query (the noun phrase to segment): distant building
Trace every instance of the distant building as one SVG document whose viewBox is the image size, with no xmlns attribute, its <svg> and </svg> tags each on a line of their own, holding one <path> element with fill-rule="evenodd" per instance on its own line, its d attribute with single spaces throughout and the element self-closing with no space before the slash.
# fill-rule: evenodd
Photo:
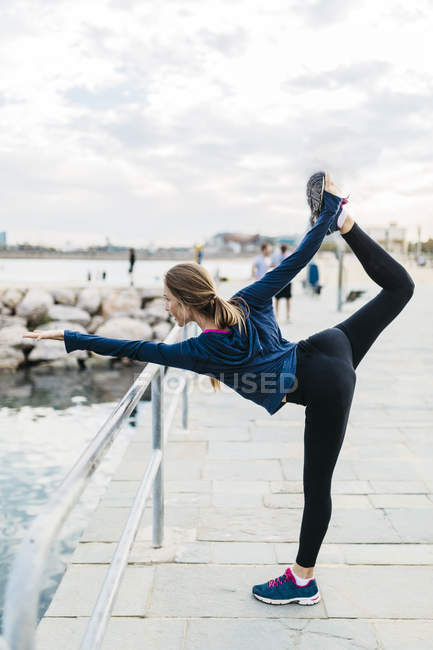
<svg viewBox="0 0 433 650">
<path fill-rule="evenodd" d="M 5 231 L 1 231 L 3 232 L 0 232 L 0 248 L 7 248 L 7 234 Z"/>
<path fill-rule="evenodd" d="M 275 237 L 273 241 L 275 246 L 281 245 L 282 244 L 286 244 L 290 247 L 292 247 L 296 246 L 300 239 L 300 235 L 281 235 L 283 236 L 279 236 Z"/>
<path fill-rule="evenodd" d="M 225 232 L 215 234 L 212 238 L 207 241 L 205 245 L 205 249 L 206 253 L 212 253 L 226 251 L 231 251 L 235 253 L 247 252 L 254 252 L 260 242 L 261 238 L 259 234 L 250 235 L 239 233 L 230 233 Z"/>
<path fill-rule="evenodd" d="M 376 226 L 366 227 L 365 230 L 369 235 L 389 252 L 398 252 L 405 253 L 407 249 L 407 244 L 406 235 L 407 229 L 399 226 L 396 222 L 391 222 L 386 226 Z"/>
</svg>

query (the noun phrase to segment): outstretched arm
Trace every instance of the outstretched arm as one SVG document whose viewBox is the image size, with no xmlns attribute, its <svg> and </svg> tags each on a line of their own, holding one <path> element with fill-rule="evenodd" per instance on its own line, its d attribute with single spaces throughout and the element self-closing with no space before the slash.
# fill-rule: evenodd
<svg viewBox="0 0 433 650">
<path fill-rule="evenodd" d="M 325 190 L 322 209 L 316 222 L 304 237 L 293 253 L 282 261 L 277 267 L 265 274 L 263 278 L 240 290 L 234 295 L 243 297 L 252 307 L 261 308 L 271 301 L 273 296 L 281 290 L 304 268 L 317 252 L 326 234 L 330 223 L 340 206 L 341 199 Z"/>
<path fill-rule="evenodd" d="M 139 340 L 115 339 L 97 336 L 69 330 L 47 331 L 28 332 L 23 336 L 28 338 L 64 340 L 67 353 L 78 349 L 92 351 L 102 355 L 125 357 L 135 360 L 150 362 L 162 365 L 191 370 L 199 372 L 206 359 L 194 337 L 178 343 L 172 344 L 159 343 Z"/>
</svg>

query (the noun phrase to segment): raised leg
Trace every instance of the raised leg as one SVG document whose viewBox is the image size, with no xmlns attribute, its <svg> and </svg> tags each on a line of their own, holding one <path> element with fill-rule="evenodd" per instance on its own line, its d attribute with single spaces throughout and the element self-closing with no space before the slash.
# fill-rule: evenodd
<svg viewBox="0 0 433 650">
<path fill-rule="evenodd" d="M 359 260 L 370 278 L 382 288 L 381 292 L 347 319 L 335 326 L 343 331 L 348 337 L 351 343 L 353 355 L 353 365 L 355 369 L 368 350 L 382 331 L 399 314 L 410 299 L 414 290 L 414 282 L 404 267 L 400 264 L 376 242 L 367 235 L 355 222 L 350 230 L 343 237 Z"/>
</svg>

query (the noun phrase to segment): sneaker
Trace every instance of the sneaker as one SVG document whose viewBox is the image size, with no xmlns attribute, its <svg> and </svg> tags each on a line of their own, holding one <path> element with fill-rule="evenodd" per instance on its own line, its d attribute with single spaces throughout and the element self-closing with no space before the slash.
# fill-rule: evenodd
<svg viewBox="0 0 433 650">
<path fill-rule="evenodd" d="M 341 199 L 340 205 L 328 228 L 326 235 L 329 235 L 340 230 L 343 225 L 345 218 L 346 214 L 343 210 L 344 205 L 348 203 L 348 197 L 346 197 Z"/>
<path fill-rule="evenodd" d="M 269 604 L 276 605 L 280 605 L 292 603 L 297 603 L 301 605 L 313 605 L 319 602 L 321 598 L 318 589 L 316 580 L 313 578 L 303 587 L 297 585 L 294 576 L 289 566 L 283 575 L 266 583 L 259 585 L 255 585 L 252 589 L 252 593 L 257 599 Z"/>
<path fill-rule="evenodd" d="M 306 189 L 307 201 L 311 210 L 310 223 L 312 227 L 317 219 L 322 208 L 324 196 L 327 172 L 319 171 L 312 175 L 308 180 Z M 348 202 L 348 197 L 342 199 L 339 207 L 327 231 L 326 235 L 329 235 L 337 231 L 342 227 L 344 220 L 340 221 L 340 216 L 344 205 Z M 329 174 L 328 177 L 334 190 L 338 190 Z M 336 196 L 335 191 L 332 195 Z"/>
<path fill-rule="evenodd" d="M 307 201 L 311 211 L 311 215 L 310 220 L 312 226 L 318 217 L 321 210 L 323 199 L 323 195 L 325 187 L 325 180 L 326 172 L 320 171 L 312 175 L 308 180 L 306 190 Z"/>
</svg>

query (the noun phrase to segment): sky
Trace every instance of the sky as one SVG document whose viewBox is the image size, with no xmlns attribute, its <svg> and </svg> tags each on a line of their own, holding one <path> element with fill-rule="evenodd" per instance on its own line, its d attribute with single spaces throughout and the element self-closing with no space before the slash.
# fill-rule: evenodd
<svg viewBox="0 0 433 650">
<path fill-rule="evenodd" d="M 222 231 L 278 235 L 305 231 L 308 215 L 304 186 L 311 172 L 328 169 L 346 194 L 350 192 L 350 211 L 361 226 L 385 225 L 392 221 L 408 228 L 408 238 L 416 239 L 418 225 L 423 239 L 433 236 L 433 38 L 433 3 L 429 0 L 259 0 L 2 0 L 0 7 L 0 231 L 7 231 L 9 243 L 26 241 L 55 246 L 101 244 L 106 240 L 129 246 L 197 244 Z"/>
</svg>

